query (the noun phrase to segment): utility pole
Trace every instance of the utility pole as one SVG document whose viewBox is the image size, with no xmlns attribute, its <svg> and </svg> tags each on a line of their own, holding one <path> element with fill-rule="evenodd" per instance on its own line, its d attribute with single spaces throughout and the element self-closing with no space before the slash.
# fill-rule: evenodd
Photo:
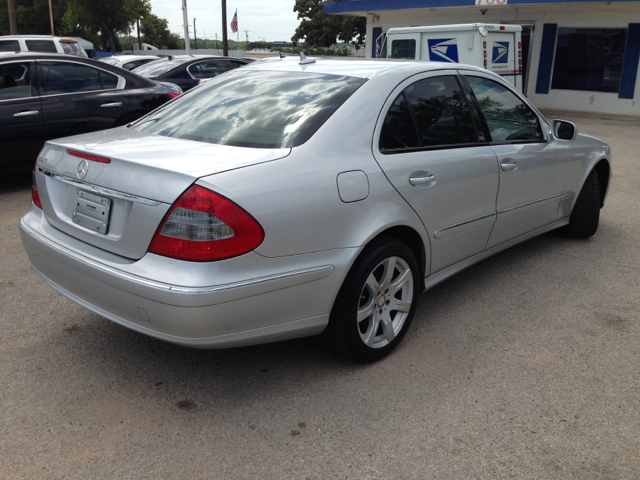
<svg viewBox="0 0 640 480">
<path fill-rule="evenodd" d="M 245 30 L 246 40 L 246 51 L 248 51 L 249 41 L 248 30 Z"/>
<path fill-rule="evenodd" d="M 196 19 L 195 16 L 193 21 L 194 31 L 194 42 L 195 50 L 197 50 L 197 40 L 196 23 Z"/>
<path fill-rule="evenodd" d="M 223 56 L 228 56 L 228 48 L 227 27 L 227 19 L 226 4 L 226 0 L 221 0 L 222 6 L 222 30 Z"/>
<path fill-rule="evenodd" d="M 17 29 L 16 17 L 15 12 L 15 7 L 14 0 L 8 0 L 8 9 L 10 28 L 10 34 L 12 35 L 16 35 L 18 34 Z"/>
<path fill-rule="evenodd" d="M 54 28 L 52 12 L 52 7 L 51 0 L 48 0 L 49 9 L 50 19 L 51 35 L 54 36 L 55 36 L 54 32 Z"/>
<path fill-rule="evenodd" d="M 188 23 L 187 4 L 187 0 L 182 0 L 183 6 L 183 23 L 184 27 L 185 45 L 186 54 L 191 55 L 190 43 L 189 38 L 188 28 L 189 24 Z"/>
<path fill-rule="evenodd" d="M 138 51 L 142 50 L 141 44 L 140 29 L 139 17 L 140 17 L 139 13 L 138 0 L 136 0 L 136 16 L 137 27 L 138 47 Z"/>
</svg>

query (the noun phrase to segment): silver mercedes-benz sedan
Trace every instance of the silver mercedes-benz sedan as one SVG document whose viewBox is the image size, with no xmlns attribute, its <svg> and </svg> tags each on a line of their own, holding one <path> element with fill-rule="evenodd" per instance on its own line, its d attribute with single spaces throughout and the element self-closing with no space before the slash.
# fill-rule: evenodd
<svg viewBox="0 0 640 480">
<path fill-rule="evenodd" d="M 219 76 L 125 127 L 46 142 L 36 164 L 32 206 L 19 223 L 23 243 L 36 273 L 54 289 L 92 311 L 129 328 L 177 344 L 205 348 L 240 346 L 322 334 L 338 353 L 364 362 L 379 359 L 394 349 L 406 333 L 415 311 L 418 294 L 474 263 L 529 238 L 561 227 L 569 236 L 588 237 L 595 233 L 611 176 L 611 152 L 606 142 L 577 132 L 573 124 L 563 121 L 547 122 L 530 102 L 497 75 L 471 66 L 421 62 L 301 60 L 291 58 L 255 64 Z"/>
</svg>

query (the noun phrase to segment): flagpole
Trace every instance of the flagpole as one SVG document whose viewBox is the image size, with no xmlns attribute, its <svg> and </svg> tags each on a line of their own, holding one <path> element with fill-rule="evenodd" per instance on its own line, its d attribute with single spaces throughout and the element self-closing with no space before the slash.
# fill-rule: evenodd
<svg viewBox="0 0 640 480">
<path fill-rule="evenodd" d="M 237 43 L 237 58 L 240 58 L 240 52 L 239 35 L 239 29 L 237 23 L 236 23 Z M 237 22 L 237 8 L 235 14 L 236 22 Z"/>
</svg>

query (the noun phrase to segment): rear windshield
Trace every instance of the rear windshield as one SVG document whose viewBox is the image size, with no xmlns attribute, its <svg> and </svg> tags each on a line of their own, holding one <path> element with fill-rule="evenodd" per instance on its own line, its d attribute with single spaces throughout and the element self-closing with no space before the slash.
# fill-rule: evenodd
<svg viewBox="0 0 640 480">
<path fill-rule="evenodd" d="M 167 60 L 160 60 L 151 62 L 136 69 L 136 73 L 144 77 L 148 78 L 152 78 L 157 77 L 163 74 L 173 68 L 193 59 L 192 56 L 188 58 Z"/>
<path fill-rule="evenodd" d="M 294 147 L 305 143 L 349 96 L 364 83 L 365 79 L 344 76 L 295 72 L 249 71 L 239 69 L 220 75 L 140 120 L 132 127 L 142 132 L 209 143 L 262 148 Z"/>
</svg>

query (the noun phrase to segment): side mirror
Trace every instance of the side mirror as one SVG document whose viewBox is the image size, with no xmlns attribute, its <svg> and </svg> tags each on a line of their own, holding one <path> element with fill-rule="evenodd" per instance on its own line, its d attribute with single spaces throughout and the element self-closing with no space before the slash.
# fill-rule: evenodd
<svg viewBox="0 0 640 480">
<path fill-rule="evenodd" d="M 573 140 L 576 136 L 578 132 L 577 126 L 571 122 L 562 120 L 553 120 L 553 131 L 555 137 L 561 140 Z"/>
</svg>

